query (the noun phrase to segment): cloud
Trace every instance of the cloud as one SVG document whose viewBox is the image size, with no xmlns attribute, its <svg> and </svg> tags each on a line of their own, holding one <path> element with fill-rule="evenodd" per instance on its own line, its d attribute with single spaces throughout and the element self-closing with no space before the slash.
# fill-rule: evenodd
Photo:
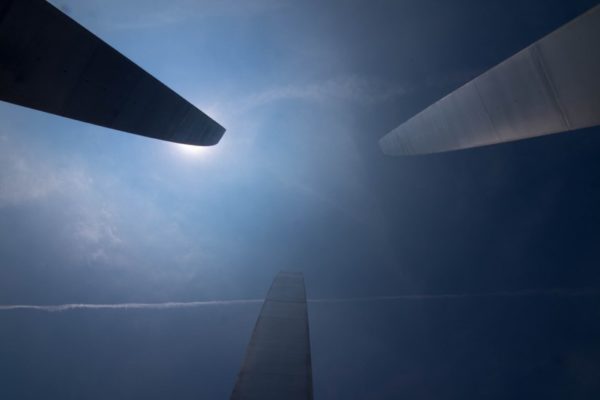
<svg viewBox="0 0 600 400">
<path fill-rule="evenodd" d="M 28 206 L 43 210 L 48 204 L 55 207 L 54 216 L 62 223 L 52 229 L 54 238 L 68 243 L 69 254 L 76 259 L 82 259 L 88 262 L 115 261 L 109 255 L 116 255 L 124 242 L 119 234 L 118 223 L 115 216 L 115 204 L 101 201 L 98 192 L 99 188 L 93 175 L 82 166 L 70 161 L 65 165 L 60 165 L 36 156 L 36 152 L 10 141 L 5 135 L 0 152 L 0 211 L 12 212 L 8 209 Z"/>
<path fill-rule="evenodd" d="M 389 82 L 384 80 L 355 75 L 348 75 L 305 84 L 292 84 L 276 86 L 246 97 L 240 109 L 246 110 L 281 101 L 297 100 L 325 104 L 333 102 L 353 103 L 357 105 L 367 106 L 385 102 L 408 93 L 404 87 L 395 82 Z"/>
<path fill-rule="evenodd" d="M 27 159 L 20 156 L 21 149 L 14 145 L 6 135 L 2 135 L 0 139 L 1 146 L 0 151 L 0 207 L 4 207 L 43 198 L 57 191 L 62 184 L 54 174 L 43 168 L 33 160 Z M 76 176 L 66 174 L 61 178 L 73 183 L 77 180 Z"/>
<path fill-rule="evenodd" d="M 174 290 L 192 290 L 210 297 L 218 288 L 236 286 L 226 279 L 237 266 L 242 253 L 248 249 L 247 240 L 231 234 L 233 223 L 252 224 L 252 217 L 243 209 L 223 224 L 222 214 L 227 207 L 220 204 L 221 193 L 235 193 L 234 183 L 241 179 L 238 174 L 224 179 L 223 173 L 213 174 L 210 167 L 180 162 L 181 155 L 173 152 L 163 143 L 138 138 L 131 135 L 113 136 L 90 127 L 89 139 L 78 133 L 62 132 L 61 125 L 57 128 L 48 123 L 44 114 L 35 113 L 30 120 L 40 119 L 35 128 L 16 123 L 0 129 L 0 220 L 12 222 L 0 225 L 0 237 L 12 238 L 2 250 L 3 262 L 12 266 L 2 271 L 0 278 L 7 286 L 11 276 L 25 276 L 36 269 L 49 267 L 40 274 L 48 274 L 52 282 L 60 287 L 59 276 L 68 276 L 70 280 L 77 280 L 77 286 L 130 292 L 129 285 L 139 291 L 150 290 L 160 299 L 170 299 Z M 48 148 L 48 142 L 57 143 L 57 149 Z M 49 285 L 46 291 L 63 292 Z M 93 140 L 94 146 L 86 146 L 86 140 Z M 217 190 L 203 190 L 208 184 Z M 17 285 L 29 285 L 25 279 Z"/>
</svg>

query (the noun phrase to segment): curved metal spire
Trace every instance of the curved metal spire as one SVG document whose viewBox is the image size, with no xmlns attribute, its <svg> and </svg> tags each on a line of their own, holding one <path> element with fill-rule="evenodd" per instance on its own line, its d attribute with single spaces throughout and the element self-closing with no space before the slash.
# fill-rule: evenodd
<svg viewBox="0 0 600 400">
<path fill-rule="evenodd" d="M 230 400 L 258 399 L 263 400 L 313 400 L 312 369 L 306 295 L 303 276 L 300 272 L 281 271 L 275 278 L 265 300 L 247 348 L 245 358 L 237 378 Z"/>
<path fill-rule="evenodd" d="M 440 152 L 481 146 L 517 140 L 593 126 L 600 124 L 600 5 L 592 9 L 476 78 L 419 113 L 380 139 L 379 144 L 384 153 L 391 155 L 410 155 Z"/>
<path fill-rule="evenodd" d="M 218 143 L 225 129 L 201 111 L 107 44 L 44 0 L 0 0 L 0 100 L 62 116 L 118 130 L 177 143 L 208 146 Z"/>
</svg>

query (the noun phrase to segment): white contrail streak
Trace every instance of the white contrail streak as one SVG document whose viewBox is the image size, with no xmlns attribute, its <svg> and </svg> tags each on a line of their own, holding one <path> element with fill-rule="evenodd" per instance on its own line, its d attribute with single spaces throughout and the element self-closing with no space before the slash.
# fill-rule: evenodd
<svg viewBox="0 0 600 400">
<path fill-rule="evenodd" d="M 591 289 L 548 289 L 543 290 L 502 291 L 483 293 L 435 294 L 413 294 L 348 298 L 332 298 L 308 299 L 308 303 L 334 303 L 367 302 L 406 300 L 445 300 L 479 298 L 498 298 L 504 297 L 508 298 L 549 296 L 554 297 L 589 297 L 600 296 L 600 291 Z M 235 300 L 222 300 L 179 302 L 147 303 L 132 303 L 98 304 L 80 303 L 52 305 L 0 305 L 0 311 L 19 310 L 32 310 L 48 312 L 58 312 L 76 310 L 86 310 L 109 309 L 122 310 L 141 309 L 160 310 L 222 305 L 233 305 L 262 303 L 264 299 L 239 299 Z"/>
<path fill-rule="evenodd" d="M 158 310 L 178 308 L 187 308 L 218 305 L 232 305 L 241 304 L 260 303 L 264 300 L 256 299 L 247 299 L 243 300 L 223 300 L 203 301 L 181 302 L 145 303 L 127 303 L 105 304 L 90 304 L 82 303 L 51 305 L 0 305 L 0 311 L 13 310 L 33 310 L 51 312 L 57 312 L 83 309 L 87 310 L 94 309 L 115 309 L 119 310 L 140 309 L 153 309 Z"/>
<path fill-rule="evenodd" d="M 314 303 L 333 303 L 356 302 L 369 302 L 399 300 L 447 300 L 477 298 L 491 298 L 506 297 L 510 298 L 527 297 L 581 297 L 600 296 L 600 290 L 588 289 L 547 289 L 545 290 L 498 291 L 496 292 L 472 293 L 442 294 L 412 294 L 381 296 L 375 296 L 355 298 L 334 298 L 312 299 L 307 301 Z"/>
</svg>

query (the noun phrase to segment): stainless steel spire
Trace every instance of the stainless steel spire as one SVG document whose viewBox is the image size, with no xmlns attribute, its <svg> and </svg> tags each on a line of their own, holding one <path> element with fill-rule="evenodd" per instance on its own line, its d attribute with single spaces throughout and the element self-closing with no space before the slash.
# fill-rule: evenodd
<svg viewBox="0 0 600 400">
<path fill-rule="evenodd" d="M 600 5 L 592 9 L 531 45 L 435 103 L 413 117 L 380 139 L 380 146 L 384 153 L 390 155 L 408 155 L 432 153 L 468 148 L 517 140 L 593 126 L 600 124 Z"/>
<path fill-rule="evenodd" d="M 215 145 L 226 130 L 201 111 L 97 37 L 44 0 L 0 0 L 0 100 L 78 120 L 114 129 L 163 140 L 194 145 Z"/>
<path fill-rule="evenodd" d="M 306 297 L 303 276 L 299 273 L 282 271 L 276 276 L 268 293 L 257 321 L 240 371 L 230 400 L 283 400 L 313 400 L 311 356 Z"/>
</svg>

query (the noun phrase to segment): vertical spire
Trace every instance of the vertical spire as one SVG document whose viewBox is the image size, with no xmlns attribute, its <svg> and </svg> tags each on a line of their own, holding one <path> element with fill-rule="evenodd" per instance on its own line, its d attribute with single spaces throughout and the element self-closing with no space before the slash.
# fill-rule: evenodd
<svg viewBox="0 0 600 400">
<path fill-rule="evenodd" d="M 405 122 L 380 139 L 379 144 L 384 153 L 390 155 L 416 155 L 462 149 L 512 141 L 599 125 L 600 119 L 600 7 L 597 6 L 511 57 L 438 101 Z"/>
<path fill-rule="evenodd" d="M 249 345 L 230 400 L 254 399 L 267 400 L 313 400 L 312 374 L 308 319 L 306 298 L 303 275 L 299 273 L 282 271 L 276 276 L 268 293 L 255 326 Z"/>
<path fill-rule="evenodd" d="M 218 143 L 225 129 L 200 110 L 45 0 L 0 0 L 0 100 L 73 119 L 144 136 L 178 143 L 207 146 Z"/>
</svg>

